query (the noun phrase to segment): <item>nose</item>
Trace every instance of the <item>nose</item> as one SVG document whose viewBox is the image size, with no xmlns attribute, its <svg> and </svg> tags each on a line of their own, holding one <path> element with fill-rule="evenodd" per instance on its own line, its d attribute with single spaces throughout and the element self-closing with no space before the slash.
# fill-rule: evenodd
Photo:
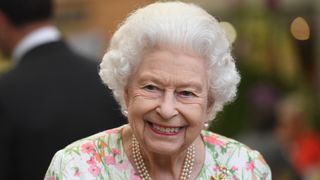
<svg viewBox="0 0 320 180">
<path fill-rule="evenodd" d="M 172 118 L 178 114 L 178 111 L 176 105 L 176 101 L 174 92 L 165 92 L 163 98 L 162 97 L 161 101 L 156 109 L 156 111 L 162 118 L 167 120 Z"/>
</svg>

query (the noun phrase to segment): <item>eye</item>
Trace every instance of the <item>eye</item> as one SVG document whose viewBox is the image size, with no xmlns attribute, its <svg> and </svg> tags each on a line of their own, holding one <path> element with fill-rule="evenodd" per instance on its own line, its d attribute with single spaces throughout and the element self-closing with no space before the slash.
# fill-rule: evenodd
<svg viewBox="0 0 320 180">
<path fill-rule="evenodd" d="M 144 86 L 143 88 L 149 91 L 154 91 L 158 89 L 157 87 L 151 84 Z"/>
<path fill-rule="evenodd" d="M 178 94 L 183 97 L 192 97 L 196 96 L 193 92 L 189 91 L 180 91 Z"/>
</svg>

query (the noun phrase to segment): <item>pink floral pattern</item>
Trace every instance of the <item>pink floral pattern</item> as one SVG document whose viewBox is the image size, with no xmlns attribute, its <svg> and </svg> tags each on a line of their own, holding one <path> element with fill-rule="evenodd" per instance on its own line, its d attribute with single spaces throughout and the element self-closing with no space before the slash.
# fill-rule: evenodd
<svg viewBox="0 0 320 180">
<path fill-rule="evenodd" d="M 122 144 L 121 131 L 123 127 L 108 130 L 86 138 L 73 143 L 62 150 L 56 153 L 46 173 L 45 180 L 93 179 L 120 179 L 141 180 L 125 154 Z M 234 140 L 222 136 L 208 131 L 202 131 L 201 135 L 204 141 L 206 150 L 205 161 L 197 179 L 231 179 L 235 180 L 242 179 L 271 179 L 271 173 L 269 168 L 259 153 Z"/>
<path fill-rule="evenodd" d="M 81 147 L 81 152 L 84 153 L 91 154 L 94 148 L 94 144 L 91 142 L 90 142 L 83 144 Z"/>
<path fill-rule="evenodd" d="M 254 163 L 255 162 L 251 161 L 247 163 L 246 168 L 248 171 L 253 172 L 254 168 Z"/>
<path fill-rule="evenodd" d="M 116 160 L 115 159 L 112 155 L 109 155 L 105 157 L 105 163 L 109 165 L 115 165 L 116 164 Z"/>
<path fill-rule="evenodd" d="M 96 164 L 91 164 L 88 169 L 88 170 L 90 173 L 91 174 L 95 177 L 99 175 L 98 174 L 100 173 L 100 168 L 95 165 Z"/>
<path fill-rule="evenodd" d="M 215 136 L 205 136 L 203 137 L 204 141 L 205 141 L 210 144 L 213 145 L 220 147 L 225 147 L 226 143 L 225 145 L 225 142 L 222 141 L 217 138 L 217 136 L 213 135 Z"/>
<path fill-rule="evenodd" d="M 80 176 L 80 173 L 79 168 L 75 168 L 74 176 Z"/>
</svg>

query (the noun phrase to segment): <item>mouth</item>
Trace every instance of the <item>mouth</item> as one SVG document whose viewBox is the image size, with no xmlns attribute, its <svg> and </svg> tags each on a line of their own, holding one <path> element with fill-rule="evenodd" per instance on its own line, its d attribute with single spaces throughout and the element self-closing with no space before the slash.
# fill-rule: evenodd
<svg viewBox="0 0 320 180">
<path fill-rule="evenodd" d="M 175 127 L 163 126 L 149 122 L 148 120 L 147 123 L 152 131 L 156 133 L 157 134 L 168 136 L 173 136 L 179 134 L 184 127 Z"/>
</svg>

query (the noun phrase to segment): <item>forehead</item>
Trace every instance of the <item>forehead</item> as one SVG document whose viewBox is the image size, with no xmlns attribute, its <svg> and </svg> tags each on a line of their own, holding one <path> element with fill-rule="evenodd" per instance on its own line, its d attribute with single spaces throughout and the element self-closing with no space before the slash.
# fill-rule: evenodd
<svg viewBox="0 0 320 180">
<path fill-rule="evenodd" d="M 181 70 L 185 69 L 186 70 L 190 68 L 192 69 L 193 65 L 197 68 L 202 68 L 206 69 L 206 63 L 204 59 L 190 52 L 186 52 L 178 49 L 167 47 L 169 48 L 167 48 L 159 46 L 158 47 L 145 51 L 143 56 L 142 57 L 140 64 L 141 67 L 146 65 L 148 66 L 159 65 L 167 63 L 166 65 L 169 67 L 172 66 L 182 66 Z"/>
<path fill-rule="evenodd" d="M 151 51 L 146 52 L 140 62 L 137 68 L 136 74 L 143 77 L 155 77 L 165 79 L 167 78 L 171 80 L 173 79 L 178 80 L 181 82 L 199 81 L 203 82 L 207 80 L 207 68 L 205 60 L 201 58 L 190 53 L 186 53 L 178 50 L 160 49 L 156 49 Z"/>
</svg>

